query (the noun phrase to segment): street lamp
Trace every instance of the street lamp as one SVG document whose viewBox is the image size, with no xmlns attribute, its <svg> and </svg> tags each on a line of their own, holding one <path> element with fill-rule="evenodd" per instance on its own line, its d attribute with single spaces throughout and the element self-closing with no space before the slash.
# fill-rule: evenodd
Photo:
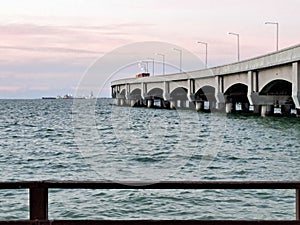
<svg viewBox="0 0 300 225">
<path fill-rule="evenodd" d="M 240 60 L 240 47 L 239 34 L 238 33 L 228 32 L 228 35 L 233 35 L 237 37 L 237 49 L 238 59 L 238 63 Z"/>
<path fill-rule="evenodd" d="M 140 61 L 138 64 L 138 67 L 142 70 L 144 71 L 144 69 L 147 74 L 148 70 L 148 63 L 144 61 Z"/>
<path fill-rule="evenodd" d="M 205 54 L 205 66 L 207 69 L 207 65 L 208 59 L 207 61 L 208 55 L 208 44 L 205 42 L 198 41 L 197 43 L 205 45 L 206 49 Z"/>
<path fill-rule="evenodd" d="M 165 55 L 160 53 L 156 53 L 156 55 L 162 56 L 163 62 L 162 60 L 163 64 L 163 75 L 165 75 Z"/>
<path fill-rule="evenodd" d="M 279 47 L 279 23 L 277 22 L 265 22 L 265 24 L 269 25 L 267 24 L 276 25 L 276 51 L 278 51 Z"/>
<path fill-rule="evenodd" d="M 180 55 L 180 72 L 182 72 L 182 50 L 181 49 L 173 48 L 173 50 L 178 51 Z"/>
<path fill-rule="evenodd" d="M 154 67 L 154 58 L 148 58 L 146 59 L 152 60 L 152 73 L 154 77 L 154 70 L 155 72 Z"/>
<path fill-rule="evenodd" d="M 142 61 L 142 64 L 143 62 L 146 66 L 146 73 L 148 73 L 148 63 L 150 62 L 146 61 Z"/>
</svg>

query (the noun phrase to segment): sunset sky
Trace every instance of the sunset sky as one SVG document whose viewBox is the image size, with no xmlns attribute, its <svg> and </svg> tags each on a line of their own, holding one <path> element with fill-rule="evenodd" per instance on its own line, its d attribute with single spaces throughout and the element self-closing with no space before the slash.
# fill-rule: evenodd
<svg viewBox="0 0 300 225">
<path fill-rule="evenodd" d="M 197 55 L 200 59 L 204 61 L 204 45 L 197 44 L 197 40 L 209 43 L 208 66 L 215 66 L 236 61 L 236 38 L 226 32 L 235 32 L 240 34 L 241 60 L 275 51 L 275 26 L 263 24 L 267 21 L 279 22 L 280 26 L 279 41 L 279 48 L 285 48 L 300 43 L 300 0 L 253 0 L 249 1 L 233 0 L 187 0 L 183 1 L 167 0 L 80 0 L 29 0 L 23 1 L 11 0 L 0 2 L 0 98 L 39 98 L 43 96 L 55 96 L 74 92 L 80 79 L 89 66 L 103 55 L 119 47 L 136 42 L 151 41 L 157 41 L 166 42 L 180 46 Z"/>
</svg>

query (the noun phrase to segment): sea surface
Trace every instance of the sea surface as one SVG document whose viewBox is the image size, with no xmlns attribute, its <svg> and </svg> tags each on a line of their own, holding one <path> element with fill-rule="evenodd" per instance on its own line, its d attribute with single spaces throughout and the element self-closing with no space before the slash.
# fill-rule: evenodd
<svg viewBox="0 0 300 225">
<path fill-rule="evenodd" d="M 165 180 L 216 181 L 300 181 L 300 118 L 277 118 L 273 117 L 263 118 L 254 116 L 199 113 L 192 111 L 188 111 L 122 107 L 115 106 L 112 99 L 84 100 L 56 100 L 0 100 L 0 181 L 81 180 L 124 182 L 128 180 L 154 182 Z M 295 190 L 110 190 L 56 190 L 49 190 L 49 219 L 251 219 L 284 219 L 291 220 L 295 218 Z M 28 190 L 0 190 L 0 220 L 13 219 L 28 219 Z"/>
</svg>

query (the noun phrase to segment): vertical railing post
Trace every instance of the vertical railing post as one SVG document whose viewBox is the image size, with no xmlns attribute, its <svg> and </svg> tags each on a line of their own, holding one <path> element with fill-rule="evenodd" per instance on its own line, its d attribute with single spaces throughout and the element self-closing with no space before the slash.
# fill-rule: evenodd
<svg viewBox="0 0 300 225">
<path fill-rule="evenodd" d="M 29 191 L 30 211 L 30 220 L 47 220 L 48 218 L 48 188 L 42 187 L 31 187 Z"/>
<path fill-rule="evenodd" d="M 300 189 L 296 189 L 296 220 L 300 220 Z"/>
</svg>

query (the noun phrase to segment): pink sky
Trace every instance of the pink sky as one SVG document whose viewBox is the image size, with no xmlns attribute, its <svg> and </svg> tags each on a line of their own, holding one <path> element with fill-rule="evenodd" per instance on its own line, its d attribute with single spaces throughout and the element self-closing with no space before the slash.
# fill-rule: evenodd
<svg viewBox="0 0 300 225">
<path fill-rule="evenodd" d="M 38 98 L 42 96 L 63 94 L 73 92 L 85 70 L 98 58 L 118 47 L 135 42 L 148 41 L 162 41 L 177 45 L 188 50 L 204 61 L 204 46 L 195 43 L 199 41 L 209 42 L 209 66 L 214 66 L 234 62 L 236 58 L 236 39 L 232 36 L 228 36 L 227 32 L 235 32 L 240 34 L 241 46 L 241 59 L 249 58 L 270 52 L 275 50 L 275 26 L 263 24 L 267 21 L 275 21 L 280 23 L 280 48 L 288 47 L 299 43 L 300 33 L 298 22 L 300 18 L 298 11 L 300 4 L 300 0 L 255 0 L 249 1 L 227 0 L 212 0 L 208 1 L 196 0 L 176 1 L 172 0 L 154 0 L 150 1 L 140 0 L 113 0 L 109 1 L 97 0 L 84 1 L 80 0 L 61 0 L 43 1 L 31 0 L 23 1 L 12 0 L 1 2 L 0 6 L 0 83 L 0 98 Z"/>
</svg>

